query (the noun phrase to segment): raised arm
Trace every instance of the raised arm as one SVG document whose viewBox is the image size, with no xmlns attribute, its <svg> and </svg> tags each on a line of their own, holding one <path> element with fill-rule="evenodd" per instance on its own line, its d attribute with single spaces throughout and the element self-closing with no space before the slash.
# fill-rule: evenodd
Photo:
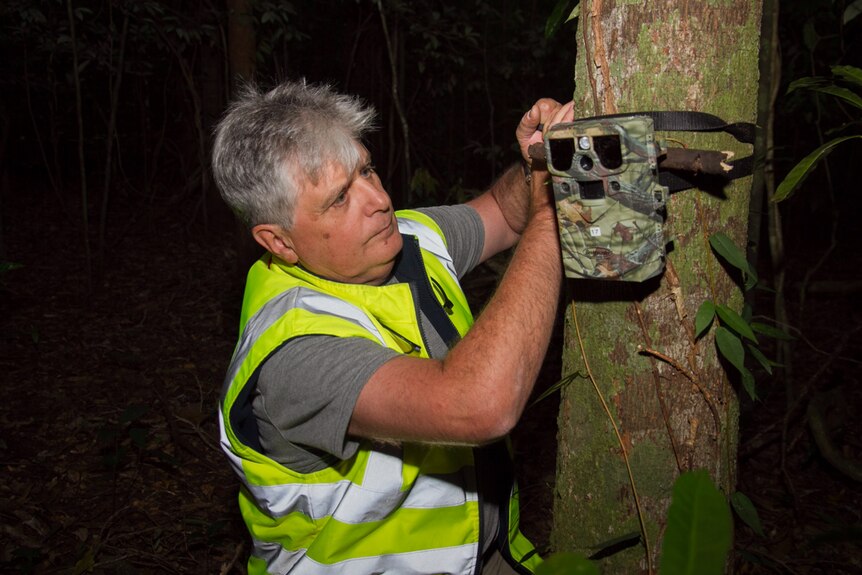
<svg viewBox="0 0 862 575">
<path fill-rule="evenodd" d="M 469 202 L 479 213 L 485 227 L 485 242 L 480 262 L 514 245 L 526 226 L 530 195 L 524 172 L 524 165 L 531 166 L 531 160 L 528 153 L 529 145 L 542 141 L 542 127 L 547 127 L 553 122 L 555 117 L 569 117 L 573 105 L 571 101 L 563 107 L 553 99 L 541 99 L 534 104 L 521 119 L 516 130 L 516 136 L 522 156 L 522 161 L 510 167 L 485 193 Z"/>
<path fill-rule="evenodd" d="M 520 240 L 497 290 L 470 331 L 441 361 L 403 356 L 390 360 L 375 372 L 361 392 L 352 416 L 349 433 L 359 436 L 383 439 L 478 444 L 490 441 L 508 433 L 519 419 L 533 387 L 547 349 L 555 317 L 562 279 L 560 248 L 547 173 L 535 171 L 526 201 L 492 191 L 488 199 L 476 200 L 486 226 L 500 226 L 501 217 L 509 231 L 490 229 L 491 242 L 503 242 L 512 234 Z M 558 107 L 543 123 L 547 126 L 571 117 L 571 106 Z M 539 118 L 528 113 L 525 117 L 535 130 Z M 516 218 L 522 209 L 522 223 Z M 498 208 L 486 203 L 490 198 Z"/>
</svg>

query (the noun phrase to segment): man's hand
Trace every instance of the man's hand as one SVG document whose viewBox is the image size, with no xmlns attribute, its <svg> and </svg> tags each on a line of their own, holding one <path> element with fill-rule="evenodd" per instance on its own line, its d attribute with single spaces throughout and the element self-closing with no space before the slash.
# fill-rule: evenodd
<svg viewBox="0 0 862 575">
<path fill-rule="evenodd" d="M 545 185 L 529 187 L 525 180 L 521 165 L 514 165 L 501 176 L 486 193 L 469 202 L 479 213 L 485 228 L 485 243 L 481 259 L 482 261 L 512 246 L 519 238 L 533 214 L 538 212 L 553 215 L 549 189 Z M 550 98 L 539 99 L 524 115 L 514 131 L 524 160 L 529 164 L 528 148 L 531 144 L 543 141 L 543 131 L 558 123 L 573 120 L 573 102 L 562 105 Z M 547 171 L 536 170 L 532 179 L 544 183 L 547 177 Z"/>
<path fill-rule="evenodd" d="M 543 141 L 543 132 L 566 116 L 566 113 L 571 112 L 573 106 L 572 102 L 562 105 L 555 100 L 548 98 L 539 99 L 524 115 L 517 126 L 515 133 L 523 159 L 531 167 L 531 161 L 528 151 L 529 145 Z M 561 117 L 556 114 L 562 112 Z"/>
</svg>

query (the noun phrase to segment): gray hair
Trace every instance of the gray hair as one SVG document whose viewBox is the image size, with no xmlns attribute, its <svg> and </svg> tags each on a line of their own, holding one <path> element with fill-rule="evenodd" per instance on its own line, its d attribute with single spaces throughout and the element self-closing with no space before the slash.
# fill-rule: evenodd
<svg viewBox="0 0 862 575">
<path fill-rule="evenodd" d="M 216 127 L 212 158 L 213 176 L 223 199 L 246 226 L 251 227 L 263 223 L 280 225 L 286 229 L 292 228 L 295 207 L 302 183 L 307 180 L 316 185 L 324 168 L 340 164 L 350 174 L 360 160 L 356 144 L 365 133 L 374 128 L 375 110 L 356 97 L 337 93 L 328 85 L 310 85 L 302 80 L 294 82 L 285 82 L 263 94 L 254 84 L 246 84 Z"/>
</svg>

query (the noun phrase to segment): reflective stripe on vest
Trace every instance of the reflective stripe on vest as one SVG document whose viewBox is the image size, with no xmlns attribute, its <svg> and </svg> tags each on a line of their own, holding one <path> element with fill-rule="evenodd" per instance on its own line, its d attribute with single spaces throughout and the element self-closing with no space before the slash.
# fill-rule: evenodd
<svg viewBox="0 0 862 575">
<path fill-rule="evenodd" d="M 450 255 L 445 244 L 440 236 L 427 233 L 425 226 L 413 220 L 405 219 L 399 219 L 399 229 L 404 233 L 415 236 L 419 238 L 421 247 L 431 253 L 441 262 L 452 277 L 457 282 L 458 280 L 457 273 Z"/>
<path fill-rule="evenodd" d="M 476 565 L 475 548 L 472 544 L 464 546 L 425 550 L 404 555 L 392 555 L 354 558 L 347 562 L 330 565 L 322 564 L 306 558 L 302 565 L 301 574 L 306 575 L 366 575 L 385 572 L 402 575 L 454 574 L 474 572 Z M 267 564 L 270 573 L 288 573 L 295 568 L 299 559 L 284 552 L 283 548 L 276 543 L 255 542 L 253 553 Z M 249 573 L 253 573 L 251 563 Z"/>
<path fill-rule="evenodd" d="M 276 485 L 258 485 L 248 482 L 244 483 L 248 490 L 270 517 L 283 517 L 291 513 L 301 513 L 313 520 L 331 517 L 343 523 L 353 524 L 384 520 L 395 508 L 426 509 L 463 505 L 467 502 L 479 501 L 475 491 L 466 491 L 459 485 L 464 482 L 460 473 L 433 475 L 418 475 L 410 491 L 402 492 L 402 461 L 398 457 L 377 451 L 371 451 L 368 457 L 361 483 L 355 483 L 349 479 L 328 483 L 288 483 Z"/>
<path fill-rule="evenodd" d="M 352 322 L 374 336 L 385 347 L 386 342 L 380 332 L 366 314 L 356 306 L 336 297 L 303 287 L 295 287 L 272 298 L 249 319 L 243 330 L 233 356 L 224 385 L 230 385 L 236 377 L 239 370 L 254 343 L 270 328 L 285 315 L 287 309 L 301 309 L 311 313 L 337 316 Z"/>
</svg>

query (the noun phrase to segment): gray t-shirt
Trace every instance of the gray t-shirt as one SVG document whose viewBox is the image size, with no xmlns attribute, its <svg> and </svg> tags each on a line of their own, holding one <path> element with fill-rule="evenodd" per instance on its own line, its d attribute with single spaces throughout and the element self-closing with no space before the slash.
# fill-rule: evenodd
<svg viewBox="0 0 862 575">
<path fill-rule="evenodd" d="M 354 455 L 358 448 L 358 442 L 347 436 L 347 430 L 355 404 L 364 385 L 381 365 L 399 354 L 368 339 L 315 335 L 291 339 L 267 360 L 262 367 L 253 401 L 253 410 L 258 422 L 261 444 L 266 454 L 291 469 L 305 473 L 323 469 L 337 460 L 346 459 Z M 460 279 L 478 264 L 484 244 L 484 228 L 477 212 L 468 205 L 427 208 L 420 210 L 434 220 L 443 231 L 457 274 Z M 429 350 L 433 358 L 442 358 L 447 351 L 446 345 L 428 322 L 423 322 L 423 328 L 429 335 Z"/>
</svg>

